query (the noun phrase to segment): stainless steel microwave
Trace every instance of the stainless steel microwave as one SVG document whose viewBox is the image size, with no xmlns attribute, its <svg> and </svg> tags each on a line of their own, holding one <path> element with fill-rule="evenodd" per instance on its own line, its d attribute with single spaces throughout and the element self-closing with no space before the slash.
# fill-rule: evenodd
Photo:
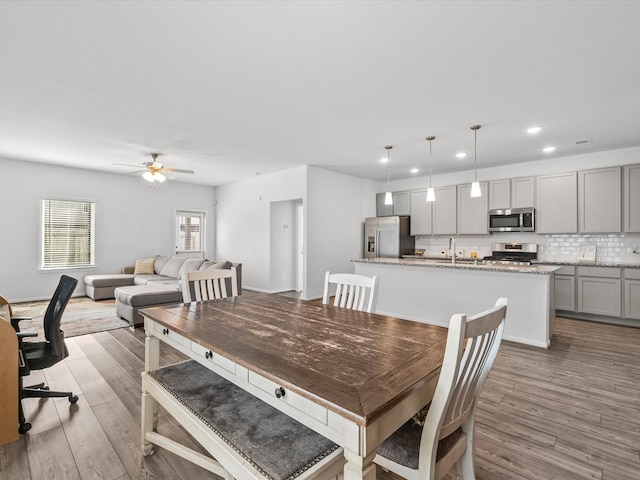
<svg viewBox="0 0 640 480">
<path fill-rule="evenodd" d="M 488 227 L 489 232 L 535 232 L 535 208 L 529 207 L 527 208 L 497 209 L 489 210 Z"/>
</svg>

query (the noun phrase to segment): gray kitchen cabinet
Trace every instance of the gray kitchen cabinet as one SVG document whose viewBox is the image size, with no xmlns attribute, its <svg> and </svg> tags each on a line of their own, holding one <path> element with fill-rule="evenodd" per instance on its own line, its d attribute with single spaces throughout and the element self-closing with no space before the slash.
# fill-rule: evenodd
<svg viewBox="0 0 640 480">
<path fill-rule="evenodd" d="M 445 187 L 436 187 L 435 192 L 436 200 L 433 205 L 433 234 L 440 235 L 451 235 L 457 233 L 457 186 L 447 186 Z"/>
<path fill-rule="evenodd" d="M 407 191 L 403 192 L 393 192 L 393 205 L 384 205 L 385 193 L 378 193 L 376 196 L 376 212 L 377 216 L 407 215 L 410 215 L 410 192 Z"/>
<path fill-rule="evenodd" d="M 555 272 L 554 285 L 554 292 L 555 306 L 556 310 L 560 310 L 574 312 L 576 311 L 575 271 L 576 267 L 572 266 L 564 266 Z"/>
<path fill-rule="evenodd" d="M 578 287 L 578 312 L 584 313 L 617 317 L 621 317 L 622 297 L 622 290 L 621 269 L 614 267 L 595 267 L 579 266 L 577 271 Z"/>
<path fill-rule="evenodd" d="M 626 268 L 624 272 L 625 279 L 624 282 L 625 314 L 625 318 L 640 320 L 640 269 L 634 268 Z"/>
<path fill-rule="evenodd" d="M 457 203 L 457 234 L 488 234 L 488 186 L 487 182 L 480 182 L 481 193 L 481 197 L 470 197 L 471 188 L 471 184 L 459 185 L 457 189 L 458 196 Z"/>
<path fill-rule="evenodd" d="M 624 167 L 624 216 L 624 231 L 629 233 L 634 232 L 640 232 L 640 165 L 630 165 Z"/>
<path fill-rule="evenodd" d="M 620 167 L 612 167 L 578 172 L 578 225 L 580 233 L 613 233 L 622 231 L 622 171 Z"/>
<path fill-rule="evenodd" d="M 531 207 L 535 206 L 535 177 L 522 177 L 524 178 L 509 179 L 493 181 L 489 182 L 489 209 L 502 209 Z"/>
<path fill-rule="evenodd" d="M 410 235 L 414 236 L 419 235 L 430 235 L 433 233 L 432 224 L 432 206 L 435 202 L 426 202 L 426 190 L 411 191 L 410 209 L 411 221 L 411 228 Z"/>
<path fill-rule="evenodd" d="M 577 233 L 578 229 L 577 214 L 577 172 L 561 173 L 536 177 L 537 212 L 536 210 L 537 233 Z"/>
</svg>

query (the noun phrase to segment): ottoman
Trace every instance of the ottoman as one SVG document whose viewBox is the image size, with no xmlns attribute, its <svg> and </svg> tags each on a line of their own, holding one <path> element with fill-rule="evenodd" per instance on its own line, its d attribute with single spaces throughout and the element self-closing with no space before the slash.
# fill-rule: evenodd
<svg viewBox="0 0 640 480">
<path fill-rule="evenodd" d="M 132 274 L 97 274 L 95 275 L 89 275 L 84 277 L 85 289 L 85 295 L 94 300 L 101 300 L 114 298 L 114 290 L 119 287 L 133 285 L 135 276 Z"/>
<path fill-rule="evenodd" d="M 139 309 L 151 306 L 173 303 L 182 302 L 182 293 L 178 285 L 164 284 L 155 283 L 157 284 L 119 287 L 115 289 L 116 307 L 116 314 L 121 318 L 126 320 L 134 327 L 142 326 L 144 322 L 143 318 L 138 312 Z"/>
</svg>

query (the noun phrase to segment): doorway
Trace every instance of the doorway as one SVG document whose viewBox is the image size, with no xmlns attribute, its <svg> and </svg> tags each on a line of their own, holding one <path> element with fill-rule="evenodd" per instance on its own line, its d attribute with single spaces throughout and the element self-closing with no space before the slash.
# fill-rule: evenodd
<svg viewBox="0 0 640 480">
<path fill-rule="evenodd" d="M 304 288 L 304 254 L 303 247 L 304 243 L 303 204 L 302 199 L 272 202 L 270 208 L 270 292 L 275 293 L 290 292 L 300 294 Z"/>
</svg>

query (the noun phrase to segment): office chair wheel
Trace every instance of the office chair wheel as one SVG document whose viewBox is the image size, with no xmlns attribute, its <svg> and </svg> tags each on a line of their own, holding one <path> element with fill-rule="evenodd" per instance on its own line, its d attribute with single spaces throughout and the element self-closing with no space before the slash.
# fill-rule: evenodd
<svg viewBox="0 0 640 480">
<path fill-rule="evenodd" d="M 22 434 L 23 434 L 30 430 L 32 426 L 30 423 L 24 423 L 19 426 L 19 433 Z"/>
<path fill-rule="evenodd" d="M 74 395 L 69 397 L 69 402 L 72 404 L 78 403 L 77 402 L 79 398 L 77 395 Z"/>
</svg>

